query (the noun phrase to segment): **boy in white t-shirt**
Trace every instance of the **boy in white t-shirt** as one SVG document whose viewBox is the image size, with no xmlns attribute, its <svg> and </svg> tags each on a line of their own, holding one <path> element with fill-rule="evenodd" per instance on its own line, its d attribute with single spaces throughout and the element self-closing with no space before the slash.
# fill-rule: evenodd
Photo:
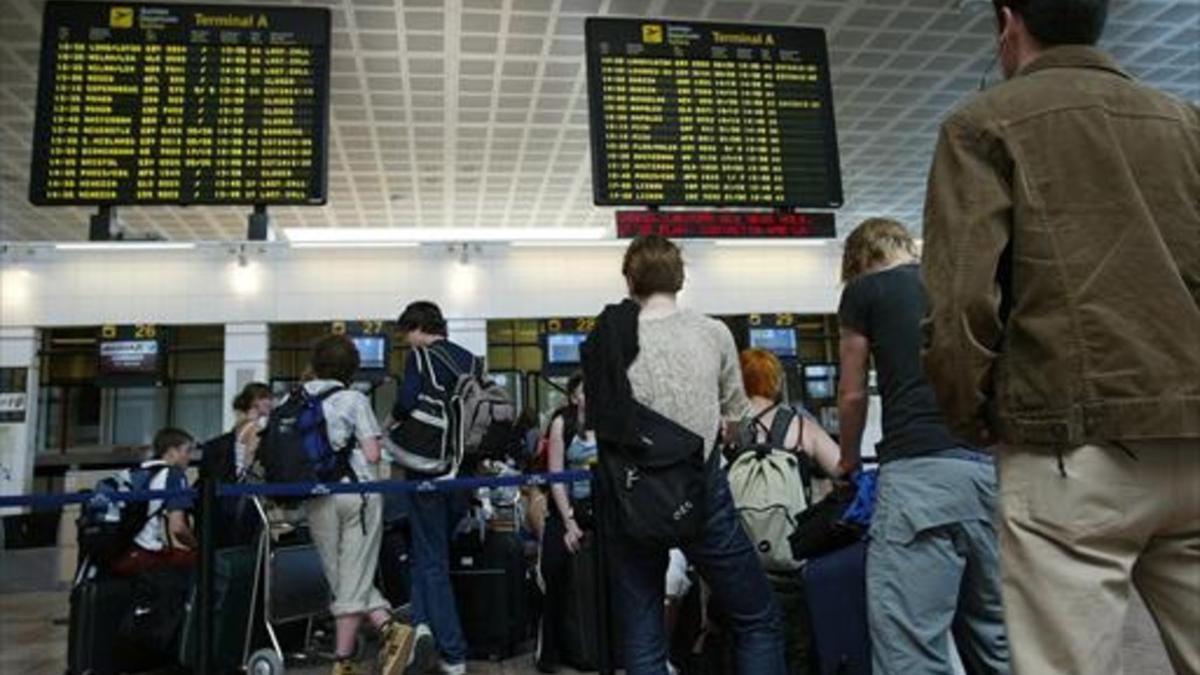
<svg viewBox="0 0 1200 675">
<path fill-rule="evenodd" d="M 135 538 L 131 548 L 113 563 L 112 570 L 116 575 L 131 576 L 162 567 L 177 567 L 186 568 L 195 566 L 197 542 L 189 521 L 189 511 L 193 507 L 190 495 L 151 500 L 147 504 L 147 521 Z M 180 429 L 168 427 L 158 431 L 153 442 L 153 459 L 143 462 L 136 471 L 149 478 L 143 489 L 156 491 L 185 489 L 189 486 L 186 473 L 194 441 L 189 433 Z"/>
<path fill-rule="evenodd" d="M 336 618 L 336 660 L 332 671 L 334 675 L 352 675 L 357 672 L 353 662 L 357 633 L 365 616 L 380 632 L 385 641 L 379 656 L 382 675 L 398 675 L 407 665 L 412 651 L 413 635 L 411 628 L 393 620 L 388 602 L 374 585 L 382 532 L 382 501 L 379 494 L 338 494 L 310 499 L 306 502 L 310 532 L 320 556 L 333 596 L 331 612 Z M 306 394 L 316 396 L 340 389 L 325 397 L 322 404 L 329 440 L 334 450 L 351 453 L 349 465 L 358 481 L 378 480 L 377 467 L 381 451 L 381 431 L 367 396 L 348 387 L 360 366 L 360 358 L 353 341 L 344 336 L 330 336 L 318 342 L 312 357 L 312 369 L 316 378 L 303 384 Z"/>
</svg>

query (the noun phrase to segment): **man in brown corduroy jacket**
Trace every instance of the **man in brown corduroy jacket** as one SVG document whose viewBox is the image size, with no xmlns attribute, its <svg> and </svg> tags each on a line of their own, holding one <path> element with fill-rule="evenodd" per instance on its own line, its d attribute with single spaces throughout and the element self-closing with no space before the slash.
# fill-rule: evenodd
<svg viewBox="0 0 1200 675">
<path fill-rule="evenodd" d="M 1008 81 L 973 98 L 943 122 L 928 185 L 923 273 L 932 309 L 927 321 L 926 369 L 951 428 L 960 438 L 997 447 L 1002 511 L 1000 531 L 1005 610 L 1014 674 L 1120 673 L 1120 637 L 1132 582 L 1156 619 L 1176 673 L 1200 673 L 1200 643 L 1193 632 L 1200 623 L 1200 108 L 1139 84 L 1094 45 L 1104 28 L 1107 0 L 994 0 L 999 28 L 999 58 Z"/>
</svg>

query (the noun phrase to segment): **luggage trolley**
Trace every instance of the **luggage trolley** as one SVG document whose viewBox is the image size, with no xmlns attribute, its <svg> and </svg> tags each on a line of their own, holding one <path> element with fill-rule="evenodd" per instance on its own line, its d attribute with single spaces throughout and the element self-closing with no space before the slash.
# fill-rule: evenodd
<svg viewBox="0 0 1200 675">
<path fill-rule="evenodd" d="M 295 528 L 296 521 L 289 518 L 273 520 L 262 497 L 252 495 L 251 500 L 262 522 L 258 543 L 250 613 L 246 628 L 243 653 L 246 672 L 251 675 L 282 675 L 288 660 L 275 626 L 306 620 L 304 647 L 298 657 L 305 659 L 324 656 L 312 648 L 315 620 L 328 612 L 331 594 L 318 552 L 312 543 L 289 546 L 275 545 L 273 534 Z M 271 645 L 252 651 L 257 621 L 261 621 Z M 261 617 L 257 614 L 261 601 Z"/>
</svg>

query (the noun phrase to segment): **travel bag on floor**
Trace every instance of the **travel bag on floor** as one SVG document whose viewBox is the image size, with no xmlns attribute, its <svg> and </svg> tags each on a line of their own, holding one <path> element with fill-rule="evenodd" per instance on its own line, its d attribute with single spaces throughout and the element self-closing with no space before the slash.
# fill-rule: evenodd
<svg viewBox="0 0 1200 675">
<path fill-rule="evenodd" d="M 406 517 L 386 525 L 381 540 L 379 559 L 377 571 L 378 582 L 377 586 L 394 609 L 409 603 L 411 591 L 410 540 L 410 527 Z"/>
<path fill-rule="evenodd" d="M 804 590 L 807 600 L 818 674 L 823 675 L 871 675 L 871 658 L 866 599 L 866 543 L 861 541 L 830 553 L 809 559 L 804 569 Z"/>
<path fill-rule="evenodd" d="M 521 542 L 515 533 L 487 531 L 482 538 L 480 532 L 472 530 L 456 536 L 451 546 L 450 573 L 461 624 L 469 649 L 469 656 L 474 659 L 503 660 L 513 655 L 530 634 L 527 586 L 528 569 Z"/>
<path fill-rule="evenodd" d="M 599 634 L 597 620 L 596 565 L 593 534 L 587 533 L 577 553 L 569 556 L 564 587 L 566 592 L 565 622 L 561 629 L 561 660 L 579 671 L 597 671 L 600 665 Z M 610 616 L 610 631 L 612 667 L 620 668 L 622 650 L 618 624 L 613 619 L 614 614 Z"/>
<path fill-rule="evenodd" d="M 81 581 L 71 592 L 68 636 L 67 671 L 70 675 L 112 675 L 148 670 L 169 664 L 162 658 L 151 655 L 126 643 L 117 632 L 123 618 L 132 606 L 133 582 L 126 578 L 100 578 Z"/>
<path fill-rule="evenodd" d="M 255 571 L 257 561 L 256 550 L 248 545 L 217 550 L 215 554 L 212 607 L 214 616 L 212 666 L 223 672 L 237 672 L 243 659 L 246 630 L 249 623 Z M 196 591 L 193 590 L 187 607 L 180 644 L 180 663 L 191 668 L 198 661 L 199 623 Z"/>
</svg>

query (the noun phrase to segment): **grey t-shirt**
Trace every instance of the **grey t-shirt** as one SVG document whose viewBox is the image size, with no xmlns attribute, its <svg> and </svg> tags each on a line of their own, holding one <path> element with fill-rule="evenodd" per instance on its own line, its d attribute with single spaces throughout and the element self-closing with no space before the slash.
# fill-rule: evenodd
<svg viewBox="0 0 1200 675">
<path fill-rule="evenodd" d="M 713 448 L 722 419 L 737 420 L 750 413 L 750 404 L 745 394 L 735 343 L 729 329 L 721 322 L 687 309 L 677 309 L 665 314 L 643 314 L 639 319 L 639 354 L 629 368 L 628 374 L 636 400 L 704 438 L 706 442 L 706 454 Z"/>
</svg>

